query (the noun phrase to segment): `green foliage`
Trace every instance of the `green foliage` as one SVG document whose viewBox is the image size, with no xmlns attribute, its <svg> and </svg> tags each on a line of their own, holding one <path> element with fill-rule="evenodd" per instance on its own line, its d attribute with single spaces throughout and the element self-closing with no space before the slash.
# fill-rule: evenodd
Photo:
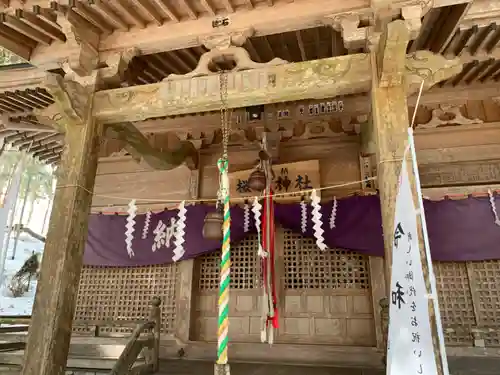
<svg viewBox="0 0 500 375">
<path fill-rule="evenodd" d="M 8 50 L 2 47 L 0 47 L 0 66 L 5 66 L 15 64 L 24 63 L 25 61 L 20 57 L 14 54 Z"/>
</svg>

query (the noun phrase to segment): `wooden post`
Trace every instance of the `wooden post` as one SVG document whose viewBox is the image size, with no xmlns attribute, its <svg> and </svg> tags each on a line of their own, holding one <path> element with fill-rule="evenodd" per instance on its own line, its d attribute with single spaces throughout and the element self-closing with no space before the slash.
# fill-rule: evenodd
<svg viewBox="0 0 500 375">
<path fill-rule="evenodd" d="M 57 75 L 49 75 L 45 86 L 55 99 L 60 114 L 52 119 L 60 126 L 64 128 L 66 145 L 63 154 L 55 196 L 53 210 L 48 231 L 26 349 L 22 375 L 64 375 L 68 355 L 77 294 L 87 231 L 88 221 L 97 166 L 100 131 L 91 115 L 94 90 L 94 86 L 84 87 L 74 81 L 63 81 L 62 77 Z"/>
<path fill-rule="evenodd" d="M 410 39 L 410 33 L 404 21 L 395 21 L 388 24 L 382 34 L 379 42 L 373 45 L 371 60 L 372 64 L 373 81 L 371 93 L 372 97 L 372 113 L 377 143 L 378 185 L 380 195 L 384 240 L 385 266 L 386 284 L 390 295 L 393 236 L 394 226 L 395 204 L 398 191 L 398 184 L 404 152 L 408 144 L 408 130 L 409 124 L 407 100 L 407 83 L 405 79 L 406 65 L 405 59 L 407 46 Z M 429 309 L 433 338 L 434 349 L 438 374 L 443 374 L 442 364 L 432 302 L 429 302 Z M 430 288 L 421 228 L 419 228 L 419 248 L 422 260 L 427 289 L 430 294 Z M 418 208 L 418 202 L 416 194 L 414 176 L 410 174 L 415 204 Z M 432 71 L 440 67 L 429 64 L 428 69 Z M 411 160 L 408 156 L 408 170 L 412 170 Z M 425 82 L 432 85 L 436 82 Z"/>
</svg>

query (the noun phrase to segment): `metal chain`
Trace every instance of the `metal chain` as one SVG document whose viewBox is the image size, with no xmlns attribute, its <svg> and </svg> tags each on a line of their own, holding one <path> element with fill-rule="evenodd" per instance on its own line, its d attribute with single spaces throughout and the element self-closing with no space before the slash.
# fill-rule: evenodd
<svg viewBox="0 0 500 375">
<path fill-rule="evenodd" d="M 220 87 L 221 109 L 220 113 L 221 120 L 222 142 L 223 150 L 222 157 L 224 160 L 228 160 L 228 148 L 229 136 L 231 125 L 231 114 L 228 108 L 227 99 L 228 94 L 227 91 L 227 85 L 228 80 L 226 71 L 220 71 Z"/>
</svg>

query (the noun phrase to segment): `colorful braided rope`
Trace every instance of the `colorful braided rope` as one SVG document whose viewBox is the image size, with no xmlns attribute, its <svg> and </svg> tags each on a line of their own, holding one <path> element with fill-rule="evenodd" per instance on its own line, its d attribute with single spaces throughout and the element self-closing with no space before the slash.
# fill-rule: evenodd
<svg viewBox="0 0 500 375">
<path fill-rule="evenodd" d="M 229 296 L 230 274 L 230 224 L 231 220 L 230 213 L 230 199 L 229 188 L 228 165 L 228 161 L 220 158 L 217 164 L 221 175 L 221 193 L 223 200 L 224 211 L 223 228 L 223 235 L 222 250 L 220 268 L 220 284 L 218 306 L 219 306 L 218 319 L 218 335 L 217 364 L 227 364 L 228 360 L 228 331 L 229 321 L 228 317 L 229 309 Z"/>
</svg>

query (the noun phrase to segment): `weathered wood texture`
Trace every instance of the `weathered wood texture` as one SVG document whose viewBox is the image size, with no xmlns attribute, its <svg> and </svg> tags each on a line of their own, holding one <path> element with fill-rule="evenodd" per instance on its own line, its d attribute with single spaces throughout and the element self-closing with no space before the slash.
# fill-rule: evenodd
<svg viewBox="0 0 500 375">
<path fill-rule="evenodd" d="M 91 116 L 93 95 L 91 90 L 80 87 L 74 91 L 67 89 L 75 86 L 74 81 L 71 85 L 58 81 L 51 81 L 50 89 L 56 98 L 66 124 L 71 131 L 66 132 L 66 149 L 63 156 L 49 229 L 47 237 L 34 306 L 22 375 L 63 375 L 68 354 L 72 323 L 77 297 L 77 290 L 82 264 L 82 260 L 86 237 L 88 218 L 97 166 L 99 145 L 99 129 Z M 77 108 L 73 107 L 70 103 L 77 103 Z"/>
</svg>

